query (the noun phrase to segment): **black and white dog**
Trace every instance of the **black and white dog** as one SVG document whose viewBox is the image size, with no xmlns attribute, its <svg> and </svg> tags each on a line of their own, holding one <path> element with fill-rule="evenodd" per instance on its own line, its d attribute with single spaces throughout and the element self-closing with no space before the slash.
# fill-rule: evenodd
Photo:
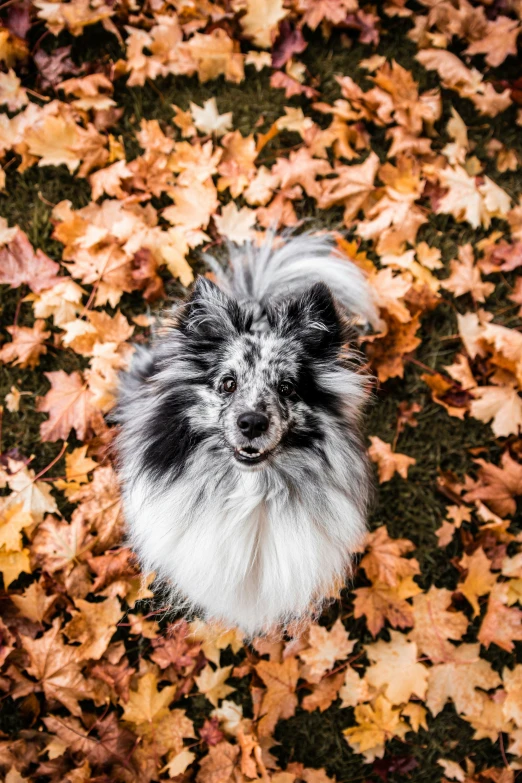
<svg viewBox="0 0 522 783">
<path fill-rule="evenodd" d="M 122 426 L 118 444 L 125 513 L 131 541 L 145 569 L 152 571 L 169 586 L 172 607 L 197 610 L 203 617 L 236 625 L 250 636 L 316 612 L 335 582 L 345 577 L 354 551 L 364 536 L 369 484 L 365 452 L 359 433 L 359 416 L 367 395 L 367 378 L 357 372 L 357 362 L 345 344 L 355 335 L 349 319 L 375 323 L 374 305 L 365 278 L 358 268 L 335 253 L 330 239 L 306 234 L 275 243 L 272 239 L 258 248 L 244 246 L 231 251 L 230 266 L 225 271 L 209 258 L 219 285 L 199 277 L 191 296 L 172 310 L 149 349 L 137 351 L 129 373 L 123 377 L 116 418 Z"/>
</svg>

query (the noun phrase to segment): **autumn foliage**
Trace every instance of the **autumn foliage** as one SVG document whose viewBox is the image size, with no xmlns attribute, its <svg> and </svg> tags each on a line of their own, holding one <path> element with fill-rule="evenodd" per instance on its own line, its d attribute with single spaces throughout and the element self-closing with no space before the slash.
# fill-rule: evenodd
<svg viewBox="0 0 522 783">
<path fill-rule="evenodd" d="M 3 581 L 0 628 L 0 770 L 8 783 L 26 780 L 212 783 L 329 783 L 355 760 L 360 780 L 455 780 L 464 783 L 512 783 L 522 766 L 522 665 L 515 660 L 522 641 L 522 535 L 515 515 L 522 490 L 522 236 L 521 165 L 522 89 L 518 43 L 522 27 L 522 6 L 515 1 L 387 0 L 376 7 L 354 0 L 251 0 L 142 3 L 24 0 L 0 7 L 0 198 L 5 206 L 38 169 L 69 183 L 67 195 L 51 203 L 38 191 L 45 218 L 41 235 L 23 208 L 0 217 L 0 280 L 3 298 L 0 368 L 6 380 L 0 470 L 0 568 Z M 127 367 L 136 344 L 148 341 L 155 310 L 190 287 L 203 250 L 220 253 L 225 240 L 262 242 L 266 228 L 297 228 L 312 214 L 314 230 L 334 229 L 339 251 L 367 274 L 381 318 L 374 332 L 361 335 L 361 349 L 376 380 L 367 451 L 388 509 L 377 503 L 366 545 L 350 584 L 319 620 L 285 638 L 260 638 L 247 645 L 238 631 L 169 616 L 149 574 L 141 574 L 124 537 L 110 419 L 119 373 Z M 250 126 L 237 125 L 238 109 L 220 112 L 221 94 L 256 82 L 269 106 L 265 114 L 249 105 Z M 40 423 L 27 452 L 9 438 L 30 413 Z M 434 498 L 425 522 L 421 514 L 405 536 L 401 508 L 415 518 L 418 493 Z M 315 720 L 306 740 L 289 745 L 291 726 L 307 715 Z M 445 720 L 467 739 L 465 755 L 453 736 L 431 742 Z M 442 432 L 457 431 L 454 453 L 446 454 Z M 184 98 L 209 82 L 213 93 L 204 100 Z M 327 748 L 313 768 L 320 734 L 329 736 Z M 320 78 L 330 52 L 336 69 L 329 80 Z M 154 94 L 158 109 L 143 110 L 145 89 Z M 390 57 L 390 39 L 401 41 Z M 182 100 L 165 101 L 179 89 Z"/>
</svg>

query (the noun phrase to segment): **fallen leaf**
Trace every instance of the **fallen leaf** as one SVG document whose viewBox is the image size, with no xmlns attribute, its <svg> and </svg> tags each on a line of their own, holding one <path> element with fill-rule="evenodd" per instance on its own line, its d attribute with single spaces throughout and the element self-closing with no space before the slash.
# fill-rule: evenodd
<svg viewBox="0 0 522 783">
<path fill-rule="evenodd" d="M 370 440 L 372 444 L 368 451 L 371 460 L 378 465 L 379 475 L 379 483 L 383 483 L 390 480 L 397 471 L 402 478 L 407 479 L 409 467 L 416 464 L 416 460 L 403 454 L 393 452 L 390 444 L 386 443 L 376 436 L 371 436 Z"/>
</svg>

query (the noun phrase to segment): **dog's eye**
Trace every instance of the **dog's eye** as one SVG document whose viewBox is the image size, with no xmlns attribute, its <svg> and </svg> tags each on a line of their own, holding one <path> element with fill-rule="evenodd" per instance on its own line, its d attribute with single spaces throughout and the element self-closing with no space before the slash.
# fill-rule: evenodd
<svg viewBox="0 0 522 783">
<path fill-rule="evenodd" d="M 279 384 L 278 389 L 279 394 L 284 397 L 288 397 L 292 395 L 294 391 L 294 387 L 289 381 L 284 381 Z"/>
<path fill-rule="evenodd" d="M 222 381 L 221 385 L 221 389 L 224 393 L 230 394 L 234 393 L 237 387 L 237 383 L 233 377 L 227 377 Z"/>
</svg>

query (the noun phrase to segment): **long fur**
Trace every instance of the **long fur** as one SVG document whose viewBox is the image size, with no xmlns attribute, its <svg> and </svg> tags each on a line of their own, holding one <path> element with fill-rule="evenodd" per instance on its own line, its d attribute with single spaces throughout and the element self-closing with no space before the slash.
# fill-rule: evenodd
<svg viewBox="0 0 522 783">
<path fill-rule="evenodd" d="M 369 485 L 366 461 L 359 431 L 359 415 L 367 395 L 367 381 L 344 346 L 351 335 L 346 316 L 355 316 L 359 322 L 375 321 L 375 311 L 365 279 L 358 268 L 335 255 L 329 238 L 306 235 L 285 240 L 282 245 L 245 246 L 233 251 L 227 271 L 212 263 L 220 287 L 200 277 L 190 298 L 171 312 L 149 349 L 140 349 L 122 383 L 116 417 L 121 426 L 118 444 L 125 513 L 131 541 L 143 565 L 168 584 L 173 607 L 195 610 L 206 618 L 240 626 L 250 636 L 315 612 L 336 580 L 345 576 L 364 534 Z M 269 429 L 250 442 L 236 422 L 244 411 L 259 411 L 269 418 Z M 267 458 L 255 466 L 238 462 L 238 452 L 253 445 Z M 224 392 L 223 377 L 233 377 L 238 387 L 232 395 Z M 281 396 L 281 382 L 291 382 L 295 391 L 289 396 Z"/>
</svg>

